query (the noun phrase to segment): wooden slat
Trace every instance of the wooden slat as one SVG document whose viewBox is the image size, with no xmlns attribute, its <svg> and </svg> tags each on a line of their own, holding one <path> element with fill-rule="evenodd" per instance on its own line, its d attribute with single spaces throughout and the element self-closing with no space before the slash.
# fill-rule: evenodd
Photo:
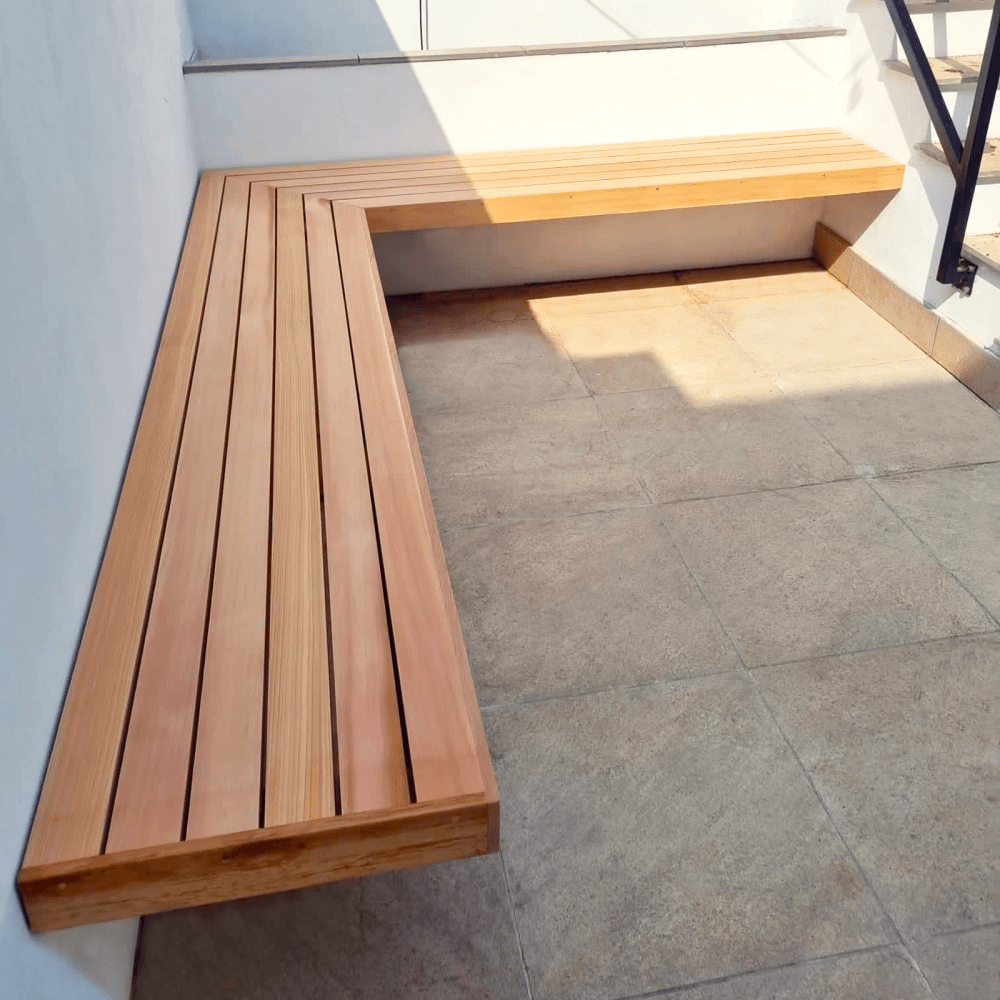
<svg viewBox="0 0 1000 1000">
<path fill-rule="evenodd" d="M 226 183 L 199 345 L 142 656 L 107 841 L 108 852 L 168 843 L 181 837 L 216 532 L 230 396 L 246 224 L 248 182 L 236 178 Z"/>
<path fill-rule="evenodd" d="M 334 208 L 347 306 L 389 605 L 414 781 L 418 802 L 483 792 L 484 787 L 470 725 L 468 708 L 428 531 L 421 513 L 421 492 L 407 437 L 407 428 L 386 339 L 380 296 L 371 268 L 371 243 L 363 211 L 339 204 Z"/>
<path fill-rule="evenodd" d="M 457 194 L 385 199 L 361 199 L 356 204 L 365 208 L 370 230 L 374 233 L 577 217 L 821 197 L 876 191 L 898 191 L 904 166 L 866 160 L 850 168 L 803 172 L 796 166 L 773 168 L 763 175 L 755 171 L 738 171 L 708 179 L 697 175 L 671 179 L 669 185 L 633 184 L 623 180 L 616 185 L 583 190 L 568 186 L 561 190 L 525 194 L 480 192 L 475 196 Z"/>
<path fill-rule="evenodd" d="M 201 320 L 223 190 L 222 178 L 210 175 L 201 180 L 143 410 L 65 703 L 25 857 L 25 865 L 35 865 L 91 856 L 100 852 L 127 714 L 137 656 L 145 622 Z"/>
<path fill-rule="evenodd" d="M 331 206 L 327 201 L 306 198 L 306 221 L 310 267 L 327 550 L 331 644 L 333 656 L 339 776 L 342 810 L 345 814 L 409 803 L 409 792 L 370 488 Z"/>
<path fill-rule="evenodd" d="M 773 140 L 779 142 L 801 137 L 816 137 L 843 138 L 846 134 L 835 128 L 810 129 L 681 138 L 666 140 L 651 140 L 629 143 L 599 144 L 580 146 L 545 147 L 526 150 L 515 150 L 389 158 L 236 168 L 230 168 L 224 172 L 230 176 L 249 176 L 254 180 L 265 180 L 317 171 L 362 170 L 392 164 L 404 167 L 424 163 L 440 163 L 468 165 L 508 162 L 520 158 L 527 161 L 542 158 L 569 158 L 593 155 L 599 158 L 616 151 L 641 151 L 642 149 L 693 146 L 757 144 Z"/>
<path fill-rule="evenodd" d="M 554 183 L 586 185 L 593 182 L 648 178 L 668 179 L 675 175 L 749 169 L 767 170 L 773 166 L 797 165 L 801 168 L 824 165 L 843 166 L 861 160 L 869 161 L 873 158 L 872 149 L 856 143 L 844 146 L 774 151 L 744 152 L 737 159 L 731 152 L 650 158 L 638 161 L 611 160 L 597 164 L 526 168 L 512 167 L 489 170 L 440 172 L 430 175 L 416 173 L 377 178 L 354 177 L 341 179 L 310 178 L 293 185 L 300 192 L 319 191 L 333 199 L 349 200 L 356 196 L 392 197 L 398 194 L 414 194 L 444 190 L 462 190 L 481 188 L 501 189 L 507 186 L 516 188 Z M 276 182 L 276 186 L 290 186 L 283 182 Z"/>
<path fill-rule="evenodd" d="M 500 819 L 499 794 L 492 763 L 492 759 L 481 716 L 458 611 L 437 523 L 400 364 L 373 248 L 369 239 L 370 266 L 380 303 L 384 331 L 392 364 L 394 382 L 397 388 L 407 433 L 407 439 L 420 490 L 421 512 L 431 544 L 437 575 L 441 586 L 454 654 L 457 662 L 488 808 L 488 842 L 490 851 L 499 851 Z"/>
<path fill-rule="evenodd" d="M 273 826 L 330 816 L 335 812 L 333 742 L 320 505 L 316 415 L 309 297 L 302 196 L 282 190 L 277 193 L 277 258 L 271 575 L 264 825 Z"/>
<path fill-rule="evenodd" d="M 568 155 L 560 157 L 517 154 L 485 163 L 466 163 L 460 158 L 442 162 L 429 158 L 400 166 L 395 159 L 357 169 L 349 169 L 349 163 L 337 168 L 305 171 L 294 174 L 264 174 L 253 178 L 275 185 L 301 188 L 320 178 L 335 184 L 348 183 L 358 180 L 375 184 L 401 179 L 431 179 L 451 175 L 478 176 L 499 170 L 514 170 L 520 172 L 597 169 L 607 164 L 645 164 L 658 161 L 695 160 L 704 157 L 749 157 L 800 152 L 804 154 L 835 150 L 872 152 L 867 145 L 846 135 L 814 137 L 798 136 L 781 141 L 745 142 L 733 145 L 716 142 L 696 145 L 650 144 L 636 148 L 625 147 L 583 152 L 577 156 Z"/>
<path fill-rule="evenodd" d="M 519 196 L 601 191 L 660 186 L 666 191 L 691 183 L 711 182 L 719 185 L 723 197 L 727 184 L 744 179 L 765 179 L 799 175 L 816 179 L 832 173 L 856 172 L 859 177 L 874 169 L 900 169 L 898 165 L 869 150 L 863 154 L 804 161 L 796 157 L 783 157 L 763 164 L 735 162 L 695 162 L 648 172 L 641 170 L 610 170 L 577 177 L 514 175 L 496 181 L 464 179 L 437 187 L 418 184 L 389 189 L 313 190 L 308 186 L 304 191 L 335 200 L 344 200 L 363 205 L 406 205 L 453 197 L 466 199 L 470 194 L 496 199 Z"/>
<path fill-rule="evenodd" d="M 259 825 L 263 697 L 267 607 L 267 579 L 270 500 L 274 316 L 274 250 L 275 200 L 273 188 L 255 183 L 250 193 L 245 263 L 225 476 L 207 637 L 186 836 L 189 840 L 255 828 Z"/>
<path fill-rule="evenodd" d="M 180 908 L 247 898 L 362 876 L 479 855 L 487 853 L 486 804 L 481 796 L 470 796 L 444 802 L 402 807 L 194 841 L 73 862 L 23 868 L 19 874 L 19 888 L 32 930 L 38 932 Z"/>
</svg>

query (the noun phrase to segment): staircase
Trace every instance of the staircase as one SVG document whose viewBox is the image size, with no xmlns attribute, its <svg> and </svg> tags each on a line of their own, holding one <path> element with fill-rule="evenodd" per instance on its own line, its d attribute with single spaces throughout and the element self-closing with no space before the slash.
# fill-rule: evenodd
<svg viewBox="0 0 1000 1000">
<path fill-rule="evenodd" d="M 886 70 L 910 76 L 921 93 L 938 140 L 916 143 L 916 151 L 949 167 L 955 178 L 955 192 L 941 251 L 937 280 L 943 284 L 952 284 L 969 296 L 980 265 L 996 268 L 997 233 L 975 231 L 985 220 L 972 221 L 972 207 L 978 185 L 1000 182 L 1000 142 L 990 135 L 991 120 L 1000 74 L 1000 10 L 993 3 L 974 0 L 943 0 L 912 2 L 885 0 L 906 58 L 885 61 Z M 978 10 L 993 10 L 982 54 L 954 55 L 949 51 L 946 15 Z M 928 58 L 926 32 L 919 31 L 913 15 L 931 14 L 939 24 L 934 25 L 932 55 Z M 944 99 L 947 90 L 952 100 Z"/>
</svg>

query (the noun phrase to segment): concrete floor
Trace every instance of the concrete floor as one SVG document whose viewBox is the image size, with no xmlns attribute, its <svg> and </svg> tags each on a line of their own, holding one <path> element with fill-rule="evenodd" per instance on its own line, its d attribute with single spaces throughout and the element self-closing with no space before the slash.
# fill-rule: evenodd
<svg viewBox="0 0 1000 1000">
<path fill-rule="evenodd" d="M 223 998 L 452 998 L 604 1000 L 675 995 L 691 1000 L 995 1000 L 1000 996 L 1000 759 L 996 710 L 1000 678 L 1000 418 L 825 272 L 802 263 L 393 301 L 391 312 L 498 777 L 503 807 L 500 855 L 250 901 L 160 915 L 144 921 L 135 1000 Z"/>
</svg>

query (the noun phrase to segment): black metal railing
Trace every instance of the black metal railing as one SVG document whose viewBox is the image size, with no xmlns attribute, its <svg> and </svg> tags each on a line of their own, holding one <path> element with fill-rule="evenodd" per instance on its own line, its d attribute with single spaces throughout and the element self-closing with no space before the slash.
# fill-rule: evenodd
<svg viewBox="0 0 1000 1000">
<path fill-rule="evenodd" d="M 963 257 L 963 246 L 998 86 L 1000 82 L 1000 52 L 997 47 L 1000 30 L 1000 3 L 994 2 L 991 22 L 984 51 L 982 65 L 965 141 L 961 139 L 953 118 L 948 110 L 913 22 L 906 0 L 885 0 L 892 20 L 956 182 L 956 188 L 945 234 L 937 276 L 938 283 L 955 285 L 965 294 L 971 294 L 978 265 Z"/>
</svg>

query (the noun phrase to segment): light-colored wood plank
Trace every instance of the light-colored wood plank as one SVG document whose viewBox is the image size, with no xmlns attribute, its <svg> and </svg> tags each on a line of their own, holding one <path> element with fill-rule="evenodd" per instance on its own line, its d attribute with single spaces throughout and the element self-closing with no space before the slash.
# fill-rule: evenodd
<svg viewBox="0 0 1000 1000">
<path fill-rule="evenodd" d="M 248 182 L 236 178 L 226 183 L 199 344 L 150 612 L 107 841 L 108 852 L 151 846 L 181 839 L 217 523 L 231 385 L 246 225 Z"/>
<path fill-rule="evenodd" d="M 334 882 L 339 880 L 487 854 L 486 804 L 481 796 L 470 796 L 439 803 L 403 807 L 175 844 L 154 850 L 139 850 L 75 862 L 25 868 L 19 874 L 19 888 L 32 930 L 38 932 L 186 907 L 246 898 Z"/>
<path fill-rule="evenodd" d="M 326 201 L 306 198 L 306 218 L 311 286 L 328 566 L 331 643 L 333 657 L 338 759 L 342 813 L 347 814 L 409 803 L 409 792 L 366 458 L 331 205 Z"/>
<path fill-rule="evenodd" d="M 780 142 L 796 138 L 814 137 L 843 138 L 846 134 L 835 128 L 808 129 L 643 141 L 627 143 L 534 148 L 529 150 L 514 150 L 471 153 L 324 162 L 227 169 L 224 173 L 230 176 L 250 176 L 252 180 L 266 180 L 318 171 L 345 169 L 358 171 L 389 164 L 407 166 L 424 163 L 442 163 L 466 166 L 499 162 L 509 162 L 513 159 L 536 160 L 542 158 L 573 158 L 593 154 L 599 157 L 618 151 L 637 151 L 654 148 L 726 144 L 734 146 L 747 143 L 761 144 L 772 140 Z"/>
<path fill-rule="evenodd" d="M 626 176 L 650 176 L 659 173 L 737 169 L 772 164 L 849 161 L 853 159 L 872 159 L 873 150 L 859 142 L 846 140 L 842 143 L 759 149 L 673 151 L 629 157 L 608 157 L 598 161 L 582 163 L 524 164 L 514 161 L 485 168 L 424 171 L 415 169 L 403 172 L 338 175 L 320 175 L 268 182 L 277 187 L 294 187 L 302 192 L 325 186 L 329 192 L 381 191 L 388 194 L 396 190 L 420 190 L 459 184 L 487 185 L 492 182 L 539 183 L 561 178 L 567 181 L 578 179 Z"/>
<path fill-rule="evenodd" d="M 659 161 L 692 160 L 714 157 L 741 159 L 790 153 L 813 153 L 866 150 L 870 155 L 871 147 L 843 134 L 835 139 L 809 137 L 756 143 L 684 145 L 658 144 L 635 149 L 588 152 L 579 156 L 549 157 L 534 157 L 515 155 L 482 164 L 467 164 L 457 159 L 451 162 L 421 161 L 403 166 L 392 160 L 355 170 L 345 167 L 304 172 L 288 175 L 264 175 L 258 178 L 279 187 L 303 187 L 318 180 L 328 180 L 333 186 L 353 182 L 390 183 L 396 180 L 436 179 L 447 176 L 481 176 L 495 171 L 512 170 L 520 172 L 598 169 L 607 164 L 641 165 Z"/>
<path fill-rule="evenodd" d="M 900 165 L 869 150 L 858 155 L 825 157 L 809 161 L 794 156 L 777 158 L 764 163 L 696 161 L 649 172 L 640 169 L 597 171 L 579 177 L 539 176 L 531 174 L 513 175 L 492 182 L 486 179 L 462 178 L 452 185 L 444 184 L 439 187 L 416 184 L 391 189 L 357 188 L 348 191 L 305 188 L 300 190 L 319 196 L 365 205 L 406 205 L 423 202 L 432 202 L 437 198 L 477 196 L 496 199 L 530 194 L 539 195 L 637 188 L 660 186 L 668 192 L 677 186 L 698 182 L 713 182 L 723 188 L 735 181 L 752 178 L 763 180 L 794 174 L 815 178 L 831 173 L 856 172 L 860 178 L 869 170 L 886 168 L 898 170 Z"/>
<path fill-rule="evenodd" d="M 349 321 L 389 605 L 414 783 L 418 802 L 483 792 L 484 788 L 469 719 L 468 708 L 427 526 L 422 514 L 420 488 L 407 437 L 407 428 L 383 323 L 382 297 L 373 276 L 371 242 L 363 212 L 338 204 L 334 208 Z"/>
<path fill-rule="evenodd" d="M 454 594 L 433 507 L 430 491 L 420 453 L 418 440 L 406 391 L 374 252 L 369 240 L 370 264 L 380 303 L 383 324 L 394 376 L 407 433 L 407 439 L 419 486 L 421 512 L 430 540 L 436 569 L 444 600 L 450 635 L 465 697 L 472 735 L 487 803 L 488 844 L 490 852 L 499 850 L 500 820 L 499 794 L 489 748 L 483 725 Z"/>
<path fill-rule="evenodd" d="M 785 200 L 900 189 L 904 167 L 879 161 L 863 162 L 846 170 L 801 171 L 801 167 L 772 168 L 765 176 L 750 170 L 710 179 L 687 175 L 662 185 L 635 184 L 623 181 L 616 186 L 581 190 L 568 185 L 565 190 L 526 194 L 480 192 L 476 195 L 435 195 L 430 202 L 421 196 L 407 198 L 358 200 L 357 206 L 365 208 L 371 233 L 539 220 Z"/>
<path fill-rule="evenodd" d="M 281 190 L 277 194 L 277 242 L 272 534 L 264 818 L 267 827 L 330 816 L 335 812 L 333 744 L 319 484 L 316 412 L 308 279 L 302 196 Z"/>
<path fill-rule="evenodd" d="M 267 602 L 267 580 L 270 503 L 273 361 L 275 195 L 269 186 L 253 184 L 249 196 L 249 216 L 226 463 L 192 775 L 186 838 L 193 839 L 258 828 L 259 820 Z"/>
<path fill-rule="evenodd" d="M 414 183 L 402 187 L 382 188 L 363 186 L 348 189 L 307 186 L 296 190 L 337 201 L 345 201 L 365 205 L 394 203 L 432 202 L 439 198 L 458 197 L 482 197 L 496 200 L 520 195 L 635 188 L 645 186 L 671 187 L 679 182 L 689 183 L 695 180 L 719 180 L 755 176 L 769 176 L 789 171 L 810 172 L 816 175 L 858 167 L 866 168 L 872 164 L 871 151 L 828 158 L 790 157 L 761 162 L 699 162 L 649 168 L 616 168 L 575 175 L 571 172 L 551 174 L 511 174 L 492 177 L 460 177 L 434 184 Z"/>
<path fill-rule="evenodd" d="M 138 654 L 159 547 L 208 282 L 223 189 L 221 177 L 209 176 L 201 179 L 150 383 L 53 748 L 25 857 L 25 864 L 35 865 L 97 855 L 101 849 Z"/>
</svg>

